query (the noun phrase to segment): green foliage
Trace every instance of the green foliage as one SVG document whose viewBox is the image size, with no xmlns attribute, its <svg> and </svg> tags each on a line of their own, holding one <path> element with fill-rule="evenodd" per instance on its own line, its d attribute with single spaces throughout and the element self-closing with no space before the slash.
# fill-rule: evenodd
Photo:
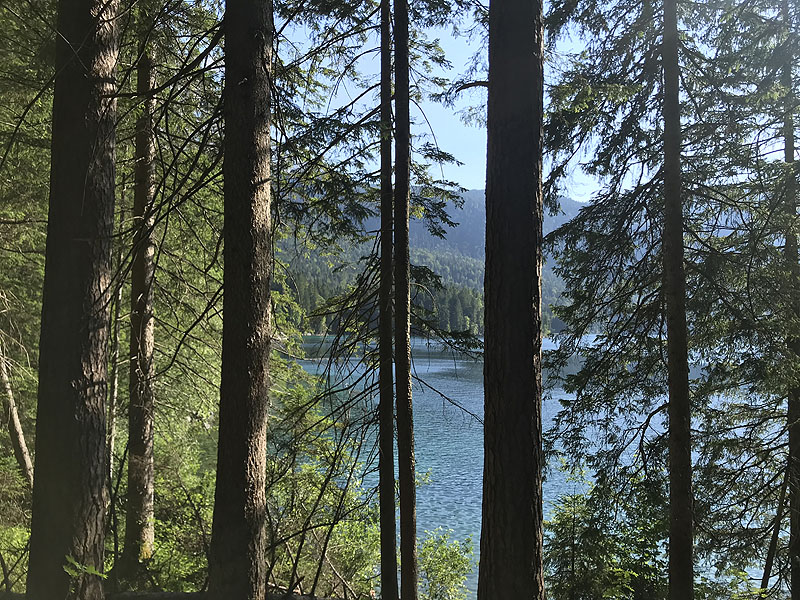
<svg viewBox="0 0 800 600">
<path fill-rule="evenodd" d="M 291 589 L 298 585 L 321 596 L 368 594 L 374 585 L 375 569 L 379 561 L 379 535 L 377 527 L 377 506 L 362 486 L 364 426 L 358 405 L 347 408 L 347 395 L 316 396 L 327 389 L 291 361 L 274 360 L 273 407 L 268 436 L 269 444 L 267 482 L 268 561 L 271 581 Z M 347 420 L 334 418 L 343 409 L 351 413 Z"/>
<path fill-rule="evenodd" d="M 209 451 L 214 449 L 210 442 L 205 450 L 198 441 L 211 436 L 192 427 L 187 427 L 181 435 L 176 432 L 167 433 L 164 443 L 157 446 L 156 481 L 155 539 L 153 556 L 147 564 L 147 570 L 157 587 L 166 591 L 195 591 L 203 588 L 207 574 L 207 555 L 210 539 L 215 477 Z"/>
<path fill-rule="evenodd" d="M 559 498 L 547 523 L 545 567 L 552 599 L 663 599 L 666 588 L 664 396 L 667 387 L 661 275 L 661 73 L 660 2 L 564 0 L 552 2 L 547 18 L 553 62 L 545 140 L 551 162 L 546 198 L 566 212 L 544 222 L 555 262 L 544 264 L 542 289 L 545 331 L 564 330 L 559 351 L 548 356 L 554 382 L 568 392 L 548 439 L 549 448 L 593 469 L 591 489 Z M 798 384 L 799 359 L 786 342 L 800 337 L 795 281 L 785 255 L 786 241 L 799 225 L 787 191 L 796 171 L 780 157 L 787 117 L 797 118 L 797 85 L 782 77 L 785 64 L 796 71 L 796 15 L 784 23 L 773 0 L 683 4 L 681 14 L 683 145 L 689 323 L 693 370 L 696 549 L 704 570 L 697 577 L 697 598 L 744 598 L 755 593 L 743 570 L 763 563 L 786 471 L 786 390 Z M 375 273 L 372 246 L 376 226 L 374 72 L 361 61 L 375 41 L 374 3 L 278 2 L 275 7 L 280 33 L 275 56 L 273 184 L 276 260 L 272 284 L 275 347 L 271 367 L 268 494 L 270 584 L 326 596 L 367 596 L 375 586 L 379 552 L 376 507 L 363 478 L 371 460 L 371 375 L 312 377 L 287 357 L 300 356 L 299 332 L 334 333 L 341 360 L 358 356 L 372 374 Z M 212 1 L 171 3 L 152 11 L 158 89 L 156 225 L 156 539 L 154 555 L 147 564 L 148 586 L 175 591 L 203 589 L 212 514 L 221 351 L 222 240 L 220 3 Z M 9 0 L 0 7 L 0 264 L 0 343 L 12 362 L 11 381 L 29 445 L 33 447 L 37 357 L 47 212 L 54 4 Z M 427 166 L 455 158 L 421 137 L 415 143 L 412 249 L 416 333 L 483 334 L 483 195 L 431 177 Z M 117 163 L 119 223 L 113 284 L 121 291 L 121 356 L 125 356 L 132 224 L 133 124 L 141 109 L 132 74 L 138 54 L 131 11 L 123 11 Z M 0 435 L 0 557 L 6 588 L 24 592 L 30 498 L 5 437 Z M 422 598 L 461 600 L 472 561 L 471 544 L 436 529 L 419 545 Z M 112 573 L 124 534 L 126 390 L 123 382 L 113 423 L 118 430 L 106 569 Z M 419 29 L 413 38 L 416 102 L 443 86 L 431 68 L 447 64 L 440 46 Z M 479 31 L 486 21 L 485 7 L 431 1 L 414 6 L 416 23 L 453 25 L 453 6 L 473 11 L 474 23 L 458 23 Z M 592 203 L 581 207 L 557 196 L 575 168 L 602 182 Z M 787 525 L 779 523 L 778 572 L 787 569 Z M 100 573 L 73 560 L 66 568 L 72 576 Z M 569 34 L 580 41 L 563 54 L 554 42 Z M 480 56 L 468 79 L 482 78 Z M 124 383 L 126 361 L 117 362 Z"/>
<path fill-rule="evenodd" d="M 424 317 L 444 332 L 467 332 L 473 335 L 483 335 L 483 292 L 485 211 L 483 193 L 474 190 L 464 193 L 449 205 L 427 212 L 420 210 L 420 214 L 435 215 L 435 222 L 452 225 L 445 227 L 430 227 L 429 217 L 412 219 L 410 226 L 411 260 L 419 273 L 423 268 L 436 275 L 430 279 L 419 277 L 412 288 L 413 301 L 424 313 Z M 335 332 L 334 321 L 328 301 L 345 293 L 353 285 L 361 271 L 361 264 L 372 251 L 372 241 L 360 241 L 349 247 L 333 248 L 312 244 L 296 234 L 281 241 L 278 250 L 287 274 L 286 285 L 308 317 L 296 323 L 301 330 L 314 333 Z M 546 334 L 559 330 L 562 325 L 553 315 L 550 306 L 558 302 L 564 285 L 550 265 L 546 263 L 543 269 L 542 291 L 543 321 Z M 579 204 L 563 198 L 565 214 L 546 217 L 544 228 L 549 231 L 577 212 Z M 379 228 L 375 218 L 364 221 L 364 231 L 374 231 Z"/>
<path fill-rule="evenodd" d="M 7 587 L 13 591 L 23 591 L 27 566 L 27 543 L 30 532 L 30 493 L 27 484 L 21 474 L 11 451 L 4 443 L 0 443 L 0 589 Z"/>
<path fill-rule="evenodd" d="M 420 599 L 425 600 L 466 600 L 467 592 L 465 584 L 466 577 L 475 565 L 471 538 L 460 540 L 451 540 L 452 530 L 444 531 L 441 527 L 433 531 L 426 531 L 425 537 L 420 543 L 418 553 L 418 565 L 420 577 Z"/>
<path fill-rule="evenodd" d="M 666 555 L 664 549 L 667 527 L 663 503 L 645 481 L 632 481 L 632 495 L 624 499 L 596 486 L 590 486 L 586 492 L 562 495 L 553 507 L 551 516 L 546 522 L 544 565 L 546 583 L 549 595 L 555 600 L 641 600 L 667 598 Z"/>
<path fill-rule="evenodd" d="M 65 572 L 72 578 L 76 578 L 82 576 L 87 575 L 100 577 L 102 579 L 106 579 L 107 575 L 100 571 L 94 566 L 80 563 L 73 557 L 68 555 L 66 558 L 66 562 L 63 568 Z"/>
</svg>

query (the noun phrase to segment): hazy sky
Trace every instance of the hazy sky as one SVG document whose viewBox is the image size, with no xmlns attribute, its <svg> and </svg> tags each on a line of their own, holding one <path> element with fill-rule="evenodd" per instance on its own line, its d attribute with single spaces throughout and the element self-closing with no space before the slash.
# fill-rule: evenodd
<svg viewBox="0 0 800 600">
<path fill-rule="evenodd" d="M 443 167 L 445 178 L 455 181 L 467 189 L 485 189 L 486 148 L 486 131 L 483 125 L 465 124 L 457 112 L 470 105 L 486 104 L 486 89 L 476 88 L 460 93 L 456 107 L 447 107 L 429 101 L 422 106 L 433 129 L 439 146 L 444 150 L 454 155 L 463 165 L 447 165 Z M 473 53 L 481 48 L 478 39 L 471 43 L 464 37 L 454 38 L 448 30 L 443 30 L 429 36 L 439 38 L 442 46 L 452 65 L 452 70 L 440 74 L 451 79 L 456 79 L 465 69 Z M 415 130 L 419 133 L 430 134 L 430 128 L 417 107 L 412 107 L 412 117 L 416 122 Z M 434 175 L 440 175 L 437 170 Z"/>
<path fill-rule="evenodd" d="M 470 105 L 486 104 L 486 88 L 474 88 L 461 93 L 455 107 L 446 107 L 429 101 L 422 106 L 435 133 L 437 142 L 442 149 L 451 153 L 464 164 L 461 166 L 449 165 L 443 167 L 445 177 L 458 183 L 468 189 L 485 189 L 486 148 L 486 131 L 484 126 L 464 123 L 457 112 Z M 452 70 L 439 74 L 455 80 L 466 67 L 473 53 L 479 49 L 479 41 L 470 42 L 464 37 L 454 38 L 449 31 L 442 30 L 435 34 L 430 34 L 429 38 L 438 37 L 445 52 L 452 65 Z M 586 201 L 598 187 L 597 183 L 591 180 L 578 169 L 574 169 L 565 183 L 568 196 L 575 200 Z M 415 132 L 428 134 L 430 129 L 418 108 L 412 106 L 412 118 L 416 120 Z M 568 47 L 572 42 L 566 39 L 565 43 Z M 545 77 L 547 77 L 547 66 L 545 66 Z"/>
<path fill-rule="evenodd" d="M 485 106 L 487 92 L 485 88 L 473 88 L 460 93 L 455 106 L 446 106 L 430 101 L 423 101 L 419 107 L 412 103 L 411 108 L 413 143 L 416 148 L 423 143 L 435 141 L 439 148 L 454 155 L 463 165 L 431 165 L 432 175 L 454 181 L 466 189 L 485 189 L 486 149 L 486 131 L 484 125 L 464 123 L 458 111 L 471 106 Z M 453 37 L 451 29 L 427 30 L 428 39 L 439 39 L 452 68 L 448 70 L 435 69 L 430 75 L 455 81 L 468 68 L 472 55 L 481 49 L 480 38 Z M 579 172 L 575 172 L 566 182 L 568 187 L 567 195 L 576 200 L 586 200 L 597 186 Z M 361 73 L 378 77 L 379 67 L 378 39 L 370 40 L 371 47 L 365 47 L 358 64 Z M 364 90 L 343 80 L 331 100 L 330 106 L 350 102 Z M 309 37 L 302 26 L 285 32 L 299 51 L 309 46 Z M 373 107 L 377 101 L 377 91 L 361 103 Z"/>
</svg>

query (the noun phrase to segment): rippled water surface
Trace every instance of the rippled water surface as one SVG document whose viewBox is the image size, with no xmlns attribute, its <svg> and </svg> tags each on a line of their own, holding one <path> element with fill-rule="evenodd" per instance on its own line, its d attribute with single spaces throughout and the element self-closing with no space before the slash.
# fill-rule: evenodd
<svg viewBox="0 0 800 600">
<path fill-rule="evenodd" d="M 439 527 L 453 530 L 453 537 L 459 539 L 471 537 L 477 561 L 480 536 L 483 457 L 483 429 L 480 420 L 483 415 L 483 397 L 482 362 L 449 354 L 427 346 L 423 340 L 415 340 L 413 351 L 414 374 L 425 383 L 415 382 L 413 391 L 417 476 L 429 473 L 429 482 L 418 489 L 417 502 L 417 524 L 419 537 Z M 549 504 L 555 501 L 559 495 L 572 491 L 572 487 L 557 471 L 549 473 L 544 485 L 545 515 Z M 543 408 L 543 425 L 546 429 L 558 408 L 557 394 L 555 398 L 545 402 Z M 468 578 L 469 598 L 474 598 L 477 585 L 477 567 Z M 303 361 L 311 371 L 316 363 Z M 459 405 L 455 406 L 443 396 Z"/>
</svg>

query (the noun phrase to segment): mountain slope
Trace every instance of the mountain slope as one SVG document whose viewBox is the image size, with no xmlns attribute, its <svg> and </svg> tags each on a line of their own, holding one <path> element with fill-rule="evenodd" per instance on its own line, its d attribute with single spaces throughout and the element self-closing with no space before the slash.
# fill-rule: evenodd
<svg viewBox="0 0 800 600">
<path fill-rule="evenodd" d="M 414 265 L 427 267 L 442 278 L 443 289 L 434 293 L 426 289 L 419 302 L 436 313 L 441 327 L 447 330 L 469 330 L 482 334 L 483 320 L 483 303 L 482 296 L 485 250 L 485 203 L 483 190 L 471 190 L 463 194 L 463 207 L 451 206 L 447 213 L 458 226 L 446 229 L 446 238 L 432 236 L 423 220 L 413 218 L 410 227 L 411 260 Z M 332 258 L 313 253 L 309 256 L 292 258 L 288 268 L 301 305 L 308 313 L 317 308 L 327 299 L 343 290 L 353 279 L 357 261 L 371 250 L 365 245 L 347 250 Z M 552 319 L 549 305 L 557 301 L 563 285 L 546 263 L 543 270 L 543 318 L 546 330 L 559 326 Z M 560 214 L 552 216 L 546 214 L 542 230 L 546 234 L 575 216 L 581 207 L 580 203 L 562 197 Z M 329 318 L 317 317 L 308 323 L 306 329 L 320 331 L 329 324 Z M 378 230 L 378 219 L 370 219 L 365 224 L 366 231 Z"/>
</svg>

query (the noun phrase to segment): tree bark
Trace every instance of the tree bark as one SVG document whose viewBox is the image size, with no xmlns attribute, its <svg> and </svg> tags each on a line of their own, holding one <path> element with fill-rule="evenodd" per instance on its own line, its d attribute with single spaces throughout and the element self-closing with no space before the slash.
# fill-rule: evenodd
<svg viewBox="0 0 800 600">
<path fill-rule="evenodd" d="M 542 559 L 542 463 L 541 404 L 542 389 L 541 354 L 542 193 L 543 25 L 541 0 L 491 0 L 489 11 L 489 80 L 487 126 L 488 138 L 487 157 L 484 392 L 485 396 L 483 497 L 478 590 L 478 600 L 495 600 L 509 598 L 544 598 Z"/>
<path fill-rule="evenodd" d="M 110 497 L 113 483 L 113 470 L 114 452 L 116 441 L 116 419 L 119 391 L 119 348 L 121 308 L 123 297 L 121 280 L 117 286 L 114 301 L 114 310 L 111 335 L 111 353 L 110 362 L 111 368 L 106 416 L 107 426 L 106 439 L 107 469 L 107 482 Z M 123 176 L 121 186 L 121 198 L 123 206 L 118 210 L 119 218 L 118 240 L 120 240 L 124 225 L 124 205 L 126 184 Z M 115 272 L 121 272 L 123 257 L 123 250 L 120 243 L 116 255 Z"/>
<path fill-rule="evenodd" d="M 381 29 L 381 56 L 380 111 L 381 125 L 380 158 L 381 162 L 380 183 L 381 204 L 379 318 L 379 479 L 381 566 L 381 597 L 385 600 L 398 600 L 396 529 L 394 454 L 393 366 L 392 341 L 393 336 L 392 317 L 392 276 L 393 228 L 392 176 L 391 51 L 391 9 L 390 0 L 381 0 L 380 7 Z"/>
<path fill-rule="evenodd" d="M 787 54 L 781 73 L 781 83 L 785 91 L 785 107 L 783 129 L 786 176 L 784 190 L 784 210 L 786 223 L 785 255 L 787 274 L 788 322 L 796 324 L 800 318 L 800 300 L 797 287 L 800 283 L 800 264 L 798 260 L 798 241 L 796 232 L 797 212 L 797 188 L 795 166 L 794 104 L 792 67 L 794 59 L 793 46 L 788 36 L 791 29 L 789 0 L 783 0 L 781 4 L 781 17 L 787 32 L 786 49 Z M 787 393 L 787 424 L 789 436 L 789 510 L 790 532 L 788 555 L 790 566 L 790 591 L 792 600 L 800 600 L 800 388 L 795 381 L 789 383 Z M 788 356 L 796 373 L 800 353 L 800 340 L 795 331 L 790 331 L 787 341 Z"/>
<path fill-rule="evenodd" d="M 129 360 L 128 483 L 124 548 L 121 561 L 122 577 L 133 583 L 137 580 L 141 562 L 151 558 L 154 544 L 154 391 L 153 387 L 154 365 L 153 361 L 154 343 L 153 290 L 155 272 L 155 245 L 153 237 L 153 203 L 155 192 L 154 164 L 155 158 L 155 142 L 153 130 L 153 116 L 155 109 L 153 59 L 152 45 L 149 40 L 150 28 L 140 10 L 137 74 L 137 95 L 141 103 L 141 114 L 136 122 L 135 145 L 135 168 L 133 226 L 133 262 L 131 274 L 131 322 Z"/>
<path fill-rule="evenodd" d="M 116 105 L 114 71 L 118 56 L 116 19 L 119 0 L 60 0 L 58 9 L 49 206 L 40 346 L 35 468 L 27 593 L 29 600 L 75 599 L 94 600 L 103 597 L 102 580 L 97 574 L 103 570 L 104 521 L 106 506 L 106 433 L 105 412 L 115 172 L 114 166 Z"/>
<path fill-rule="evenodd" d="M 394 214 L 395 270 L 395 346 L 398 470 L 400 505 L 400 593 L 402 600 L 416 600 L 418 596 L 418 578 L 416 524 L 416 494 L 410 340 L 410 255 L 409 246 L 410 156 L 411 138 L 410 134 L 409 37 L 408 8 L 407 0 L 394 0 L 395 68 L 395 117 L 396 121 Z"/>
<path fill-rule="evenodd" d="M 0 381 L 4 389 L 4 411 L 7 421 L 9 434 L 14 455 L 21 473 L 32 490 L 33 486 L 33 466 L 20 421 L 11 383 L 8 359 L 0 341 Z"/>
<path fill-rule="evenodd" d="M 268 363 L 271 329 L 270 304 L 271 256 L 272 236 L 270 210 L 270 107 L 271 50 L 274 32 L 272 6 L 270 0 L 228 0 L 226 7 L 225 80 L 223 113 L 225 121 L 224 160 L 224 269 L 223 344 L 217 475 L 209 570 L 209 597 L 216 599 L 261 600 L 266 592 L 266 539 L 265 516 L 266 434 L 268 399 Z"/>
<path fill-rule="evenodd" d="M 669 442 L 670 523 L 669 544 L 669 596 L 671 600 L 691 600 L 693 596 L 693 518 L 691 444 L 690 428 L 691 424 L 687 338 L 686 303 L 686 285 L 684 267 L 683 232 L 683 215 L 680 160 L 681 144 L 677 13 L 676 0 L 665 0 L 664 30 L 662 52 L 664 74 L 663 107 L 664 129 L 664 228 L 662 237 L 664 277 L 663 282 L 666 311 L 669 402 Z"/>
</svg>

